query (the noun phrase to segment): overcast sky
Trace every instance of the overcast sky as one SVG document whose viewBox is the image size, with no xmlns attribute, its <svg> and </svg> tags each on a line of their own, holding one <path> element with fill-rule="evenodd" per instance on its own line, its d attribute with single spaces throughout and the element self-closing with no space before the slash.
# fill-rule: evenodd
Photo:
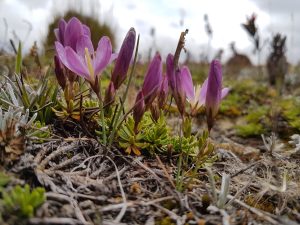
<svg viewBox="0 0 300 225">
<path fill-rule="evenodd" d="M 300 0 L 110 0 L 64 0 L 0 0 L 0 12 L 1 18 L 0 25 L 0 48 L 11 38 L 20 38 L 24 43 L 25 49 L 29 49 L 35 39 L 40 44 L 47 31 L 48 23 L 52 21 L 54 13 L 62 13 L 68 9 L 69 5 L 73 5 L 87 14 L 93 12 L 97 14 L 99 19 L 111 25 L 117 34 L 118 46 L 128 29 L 133 26 L 141 36 L 140 48 L 142 53 L 146 54 L 150 46 L 154 46 L 165 56 L 170 52 L 174 52 L 180 32 L 188 27 L 189 31 L 186 40 L 186 47 L 197 60 L 201 54 L 209 54 L 211 58 L 219 48 L 223 48 L 225 52 L 225 60 L 230 56 L 229 43 L 235 41 L 237 49 L 242 53 L 249 54 L 255 64 L 255 58 L 252 52 L 253 46 L 246 32 L 242 29 L 241 24 L 246 21 L 246 17 L 253 13 L 257 14 L 257 23 L 263 40 L 270 40 L 273 34 L 279 32 L 287 35 L 287 54 L 290 62 L 297 63 L 300 59 Z M 209 40 L 204 28 L 204 14 L 208 15 L 213 32 L 210 51 L 208 47 Z M 155 28 L 155 41 L 150 34 L 151 28 Z M 264 58 L 270 49 L 268 44 L 264 49 Z"/>
</svg>

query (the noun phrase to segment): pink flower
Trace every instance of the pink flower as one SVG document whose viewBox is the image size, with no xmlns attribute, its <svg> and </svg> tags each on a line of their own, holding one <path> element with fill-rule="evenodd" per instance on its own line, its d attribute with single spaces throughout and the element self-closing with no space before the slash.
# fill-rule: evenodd
<svg viewBox="0 0 300 225">
<path fill-rule="evenodd" d="M 96 52 L 89 36 L 85 35 L 81 35 L 78 39 L 76 45 L 76 51 L 69 46 L 64 47 L 60 42 L 55 42 L 55 46 L 57 54 L 62 63 L 69 69 L 73 72 L 89 81 L 93 89 L 96 93 L 99 91 L 97 86 L 98 84 L 98 78 L 106 67 L 111 61 L 112 52 L 112 48 L 111 43 L 109 38 L 105 36 L 100 39 L 98 45 Z"/>
<path fill-rule="evenodd" d="M 167 71 L 167 75 L 170 87 L 178 109 L 182 117 L 185 113 L 185 103 L 187 95 L 191 95 L 191 90 L 187 90 L 186 88 L 190 89 L 190 86 L 189 81 L 186 80 L 188 75 L 187 73 L 186 75 L 186 67 L 184 67 L 180 69 L 176 69 L 174 63 L 174 58 L 172 54 L 168 54 L 166 62 Z"/>
</svg>

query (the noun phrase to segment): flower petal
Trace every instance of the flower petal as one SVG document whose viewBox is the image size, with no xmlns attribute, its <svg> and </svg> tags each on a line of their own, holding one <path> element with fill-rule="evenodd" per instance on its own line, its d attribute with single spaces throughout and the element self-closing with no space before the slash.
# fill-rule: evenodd
<svg viewBox="0 0 300 225">
<path fill-rule="evenodd" d="M 209 74 L 207 88 L 206 99 L 205 103 L 207 108 L 211 108 L 212 112 L 212 116 L 214 117 L 217 113 L 221 99 L 222 83 L 222 74 L 221 65 L 219 61 L 217 60 L 213 60 L 211 64 Z"/>
<path fill-rule="evenodd" d="M 128 32 L 123 42 L 116 61 L 115 66 L 113 70 L 111 79 L 114 83 L 117 90 L 118 89 L 126 78 L 126 77 L 132 57 L 134 51 L 136 34 L 134 28 L 131 28 Z"/>
<path fill-rule="evenodd" d="M 68 67 L 68 63 L 65 50 L 64 46 L 59 42 L 57 40 L 55 43 L 55 47 L 57 55 L 60 61 L 67 67 Z"/>
<path fill-rule="evenodd" d="M 168 79 L 170 87 L 172 92 L 174 92 L 176 87 L 175 75 L 174 60 L 174 56 L 172 54 L 168 54 L 166 62 L 166 72 Z"/>
<path fill-rule="evenodd" d="M 147 106 L 148 107 L 152 102 L 155 98 L 157 94 L 157 91 L 161 84 L 162 78 L 162 62 L 161 57 L 158 52 L 154 57 L 150 64 L 146 73 L 142 89 L 143 93 L 145 97 L 145 102 Z"/>
<path fill-rule="evenodd" d="M 187 99 L 189 100 L 193 100 L 195 96 L 195 92 L 194 88 L 191 74 L 189 68 L 187 66 L 183 66 L 181 69 L 182 83 L 183 88 L 186 94 Z"/>
<path fill-rule="evenodd" d="M 96 56 L 94 60 L 94 67 L 95 75 L 97 76 L 101 74 L 101 73 L 109 63 L 111 58 L 112 52 L 112 48 L 110 40 L 107 36 L 103 36 L 100 40 L 96 51 Z"/>
<path fill-rule="evenodd" d="M 87 25 L 83 24 L 82 27 L 83 25 L 83 34 L 86 35 L 91 38 L 91 34 L 90 29 Z"/>
<path fill-rule="evenodd" d="M 221 94 L 221 99 L 225 98 L 229 92 L 230 90 L 230 88 L 223 88 Z"/>
<path fill-rule="evenodd" d="M 183 116 L 185 112 L 185 109 L 186 95 L 183 83 L 183 76 L 182 78 L 180 70 L 176 70 L 175 73 L 175 77 L 176 87 L 175 91 L 173 95 L 174 98 L 178 109 L 181 115 Z"/>
<path fill-rule="evenodd" d="M 222 85 L 222 70 L 220 62 L 217 60 L 213 60 L 211 63 L 210 68 L 207 87 L 206 98 L 205 102 L 206 110 L 206 114 L 207 120 L 208 128 L 209 132 L 213 126 L 214 122 L 214 119 L 217 114 L 219 107 L 221 99 Z"/>
<path fill-rule="evenodd" d="M 206 98 L 207 89 L 208 79 L 206 79 L 202 85 L 199 98 L 198 104 L 203 105 L 205 104 Z"/>
<path fill-rule="evenodd" d="M 72 71 L 78 75 L 83 77 L 88 80 L 90 80 L 90 77 L 88 69 L 86 65 L 82 60 L 79 55 L 76 54 L 74 50 L 70 47 L 66 47 L 65 52 L 66 50 L 66 56 L 68 61 L 68 65 L 67 67 Z"/>
<path fill-rule="evenodd" d="M 76 44 L 78 39 L 83 33 L 83 27 L 80 21 L 75 17 L 74 17 L 70 19 L 65 29 L 64 38 L 64 46 L 70 46 L 71 48 L 75 50 L 76 48 Z"/>
<path fill-rule="evenodd" d="M 85 56 L 85 49 L 86 47 L 91 55 L 95 54 L 94 53 L 94 50 L 92 42 L 90 38 L 86 35 L 81 35 L 78 40 L 76 44 L 76 51 L 79 56 L 81 56 L 84 60 Z"/>
<path fill-rule="evenodd" d="M 168 79 L 166 75 L 167 74 L 163 75 L 162 81 L 160 87 L 159 86 L 158 100 L 158 104 L 160 109 L 164 109 L 163 108 L 167 100 L 168 94 Z"/>
<path fill-rule="evenodd" d="M 118 58 L 119 53 L 112 53 L 109 63 L 110 64 Z"/>
</svg>

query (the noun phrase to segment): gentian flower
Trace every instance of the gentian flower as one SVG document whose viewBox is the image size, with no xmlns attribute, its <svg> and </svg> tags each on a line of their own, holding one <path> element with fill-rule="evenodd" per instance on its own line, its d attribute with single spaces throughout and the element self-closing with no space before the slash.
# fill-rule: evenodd
<svg viewBox="0 0 300 225">
<path fill-rule="evenodd" d="M 86 35 L 89 37 L 91 36 L 89 27 L 81 23 L 76 17 L 72 17 L 67 23 L 63 18 L 59 22 L 58 28 L 54 29 L 54 34 L 55 32 L 56 39 L 61 45 L 65 47 L 68 46 L 72 48 L 72 49 L 76 51 L 76 45 L 78 40 L 82 35 Z M 60 68 L 58 67 L 59 65 L 57 61 L 57 54 L 55 59 L 55 69 L 57 78 L 59 83 L 64 90 L 68 84 L 66 79 L 68 79 L 71 83 L 75 80 L 77 76 L 71 71 L 67 69 L 64 69 L 59 72 L 61 73 L 57 73 Z M 66 83 L 62 86 L 62 80 L 65 79 Z M 58 61 L 60 61 L 60 57 L 58 57 Z M 63 64 L 62 67 L 64 68 Z"/>
<path fill-rule="evenodd" d="M 111 75 L 111 81 L 105 95 L 105 103 L 107 106 L 113 103 L 115 97 L 116 91 L 119 88 L 126 78 L 127 73 L 132 59 L 132 57 L 134 50 L 135 45 L 136 33 L 134 28 L 130 28 L 121 46 L 120 52 L 118 54 L 114 54 L 113 53 L 112 58 L 116 57 L 116 60 L 114 68 Z"/>
<path fill-rule="evenodd" d="M 220 62 L 217 60 L 213 60 L 210 65 L 209 75 L 207 81 L 205 81 L 202 88 L 201 95 L 202 99 L 205 99 L 205 103 L 207 118 L 208 129 L 211 130 L 212 127 L 214 122 L 214 119 L 217 114 L 220 104 L 221 100 L 228 94 L 229 90 L 229 88 L 223 88 L 222 90 L 222 68 Z"/>
<path fill-rule="evenodd" d="M 198 86 L 194 87 L 191 74 L 189 69 L 187 66 L 183 66 L 181 70 L 181 73 L 183 85 L 185 91 L 186 97 L 191 107 L 192 115 L 196 112 L 204 105 L 204 101 L 202 99 L 200 94 L 202 89 L 201 86 L 202 85 L 196 85 Z"/>
<path fill-rule="evenodd" d="M 144 97 L 146 108 L 149 108 L 151 104 L 157 95 L 158 94 L 158 90 L 161 84 L 162 78 L 162 62 L 161 57 L 159 53 L 156 53 L 149 66 L 145 76 L 144 82 L 142 88 L 142 90 Z"/>
<path fill-rule="evenodd" d="M 98 77 L 110 62 L 112 54 L 112 48 L 111 43 L 109 38 L 105 36 L 100 39 L 98 45 L 96 52 L 95 51 L 93 45 L 89 36 L 85 35 L 81 35 L 77 41 L 76 46 L 76 52 L 69 46 L 64 47 L 60 42 L 55 42 L 55 46 L 57 54 L 62 63 L 69 69 L 73 72 L 80 76 L 84 78 L 90 83 L 92 88 L 97 94 L 99 94 Z"/>
<path fill-rule="evenodd" d="M 142 88 L 138 93 L 137 98 L 136 96 L 135 106 L 133 110 L 133 116 L 135 123 L 135 132 L 137 132 L 137 129 L 138 125 L 142 118 L 144 113 L 151 105 L 157 95 L 162 79 L 162 64 L 161 57 L 158 52 L 154 57 L 150 64 L 146 73 L 146 74 Z"/>
<path fill-rule="evenodd" d="M 112 74 L 111 81 L 113 82 L 115 90 L 119 88 L 126 78 L 126 77 L 133 54 L 134 50 L 136 37 L 136 33 L 134 28 L 130 28 L 121 46 L 121 48 L 118 54 Z"/>
<path fill-rule="evenodd" d="M 67 23 L 64 19 L 60 19 L 58 28 L 54 29 L 54 31 L 57 41 L 61 43 L 64 47 L 69 46 L 74 50 L 76 50 L 76 45 L 78 40 L 81 36 L 82 35 L 86 35 L 89 37 L 91 36 L 89 27 L 81 23 L 76 17 L 72 17 Z"/>
<path fill-rule="evenodd" d="M 170 87 L 178 109 L 182 117 L 184 115 L 185 111 L 185 103 L 187 94 L 186 92 L 184 83 L 186 83 L 185 78 L 185 76 L 181 76 L 181 74 L 186 72 L 184 67 L 180 69 L 176 69 L 174 63 L 174 56 L 170 53 L 167 57 L 166 63 L 167 71 L 167 75 Z"/>
</svg>

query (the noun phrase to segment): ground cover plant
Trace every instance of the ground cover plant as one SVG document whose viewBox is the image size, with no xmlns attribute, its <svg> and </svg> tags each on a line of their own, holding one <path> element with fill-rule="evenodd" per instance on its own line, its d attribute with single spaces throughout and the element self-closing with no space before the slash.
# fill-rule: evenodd
<svg viewBox="0 0 300 225">
<path fill-rule="evenodd" d="M 144 64 L 138 63 L 139 36 L 134 28 L 129 29 L 119 50 L 114 51 L 109 36 L 99 36 L 97 44 L 91 40 L 92 30 L 75 16 L 66 20 L 60 19 L 54 30 L 56 40 L 52 43 L 55 51 L 50 66 L 35 62 L 44 69 L 37 75 L 25 67 L 21 42 L 13 59 L 14 73 L 1 74 L 0 111 L 0 224 L 297 224 L 300 220 L 299 148 L 300 144 L 299 97 L 286 88 L 280 68 L 268 74 L 274 81 L 269 84 L 261 78 L 262 69 L 253 68 L 251 72 L 256 76 L 230 79 L 230 74 L 218 59 L 200 65 L 179 63 L 188 30 L 178 34 L 178 43 L 165 58 L 157 51 L 150 61 Z M 252 16 L 244 27 L 252 35 L 256 50 L 260 54 L 261 48 L 254 24 L 256 16 Z M 280 54 L 284 59 L 283 40 Z M 273 44 L 279 38 L 276 34 Z"/>
</svg>

